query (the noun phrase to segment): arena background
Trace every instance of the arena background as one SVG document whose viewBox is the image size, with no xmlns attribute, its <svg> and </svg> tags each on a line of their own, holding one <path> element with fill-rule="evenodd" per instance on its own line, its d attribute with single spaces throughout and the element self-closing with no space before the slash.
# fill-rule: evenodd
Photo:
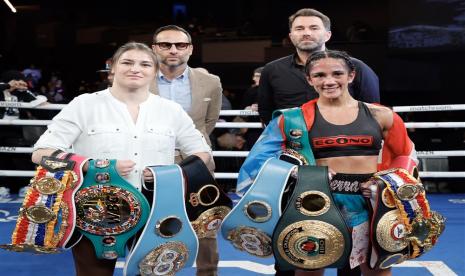
<svg viewBox="0 0 465 276">
<path fill-rule="evenodd" d="M 331 18 L 333 35 L 327 46 L 331 49 L 346 50 L 372 67 L 380 78 L 381 103 L 390 106 L 454 104 L 464 104 L 465 20 L 465 0 L 390 0 L 344 1 L 340 0 L 296 1 L 262 0 L 248 1 L 56 1 L 9 0 L 18 10 L 14 14 L 4 3 L 0 3 L 0 72 L 11 69 L 23 70 L 33 64 L 42 70 L 45 78 L 58 71 L 65 86 L 65 98 L 70 99 L 77 95 L 81 84 L 97 82 L 101 76 L 97 71 L 105 68 L 105 61 L 118 46 L 130 40 L 150 43 L 152 34 L 157 27 L 168 24 L 177 24 L 185 27 L 192 33 L 194 41 L 194 53 L 189 63 L 193 67 L 204 67 L 221 78 L 224 89 L 229 91 L 233 107 L 237 107 L 242 94 L 250 84 L 253 69 L 271 60 L 291 53 L 294 48 L 287 46 L 288 16 L 300 8 L 308 7 L 320 10 Z M 447 216 L 447 229 L 437 246 L 417 262 L 407 263 L 394 269 L 394 274 L 415 273 L 422 275 L 465 275 L 464 261 L 465 249 L 465 175 L 457 178 L 431 178 L 423 180 L 431 196 L 432 207 Z M 11 275 L 58 275 L 73 273 L 70 253 L 51 256 L 34 256 L 0 251 L 0 269 Z M 465 132 L 462 128 L 410 129 L 410 134 L 419 151 L 465 150 Z M 245 275 L 271 274 L 271 259 L 253 259 L 234 250 L 221 239 L 221 263 L 220 275 L 232 275 L 239 272 Z M 0 175 L 0 186 L 11 187 L 11 197 L 0 202 L 0 242 L 7 244 L 21 200 L 16 195 L 20 187 L 28 184 L 28 178 L 4 177 Z M 404 120 L 412 122 L 460 122 L 465 118 L 463 111 L 401 113 Z M 465 171 L 465 158 L 461 156 L 422 158 L 422 166 L 432 171 Z M 7 166 L 1 169 L 34 169 L 27 154 L 16 154 L 2 152 L 0 158 Z M 224 181 L 225 187 L 233 187 L 233 181 Z M 242 159 L 238 158 L 235 163 L 234 171 Z M 184 275 L 192 275 L 192 268 Z M 44 116 L 54 115 L 50 110 Z M 116 273 L 121 276 L 121 268 Z M 327 275 L 335 275 L 333 270 Z"/>
</svg>

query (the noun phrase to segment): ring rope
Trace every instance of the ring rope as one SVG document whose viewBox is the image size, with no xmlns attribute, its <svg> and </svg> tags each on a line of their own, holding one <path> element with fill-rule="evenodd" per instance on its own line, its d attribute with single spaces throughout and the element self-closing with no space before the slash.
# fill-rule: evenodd
<svg viewBox="0 0 465 276">
<path fill-rule="evenodd" d="M 425 178 L 465 178 L 465 171 L 444 172 L 442 171 L 420 171 L 420 177 Z M 19 177 L 30 177 L 34 176 L 35 171 L 13 170 L 0 170 L 0 176 Z M 215 172 L 215 178 L 220 179 L 237 179 L 238 173 Z"/>
<path fill-rule="evenodd" d="M 391 108 L 396 112 L 420 112 L 443 111 L 461 111 L 465 110 L 465 104 L 451 104 L 449 105 L 429 105 L 407 106 L 396 106 Z M 37 106 L 34 106 L 28 103 L 18 102 L 0 101 L 0 107 L 10 107 L 23 108 L 38 109 L 57 110 L 61 110 L 67 104 L 45 104 Z M 255 116 L 259 115 L 258 112 L 249 110 L 221 110 L 220 113 L 221 116 Z"/>
<path fill-rule="evenodd" d="M 456 111 L 465 110 L 465 104 L 458 104 L 456 105 L 434 105 L 412 106 L 403 106 L 393 107 L 394 112 L 418 112 L 441 111 Z M 465 122 L 409 122 L 405 124 L 407 128 L 465 128 Z M 61 110 L 67 104 L 47 104 L 38 106 L 34 106 L 28 103 L 18 102 L 10 102 L 0 101 L 0 107 L 10 107 L 36 109 L 57 110 Z M 456 150 L 450 151 L 417 151 L 418 157 L 425 157 L 429 158 L 434 157 L 461 156 L 465 156 L 465 151 Z M 0 125 L 49 125 L 53 120 L 38 120 L 0 119 Z M 262 124 L 255 122 L 248 123 L 228 122 L 217 122 L 216 128 L 262 128 Z M 451 172 L 429 171 L 420 172 L 420 176 L 425 178 L 446 177 L 465 177 L 465 172 Z M 259 112 L 248 110 L 220 110 L 220 116 L 257 116 Z M 218 157 L 246 157 L 249 151 L 213 151 L 213 156 Z M 32 177 L 35 171 L 4 170 L 0 170 L 0 176 Z M 32 147 L 16 147 L 0 146 L 0 153 L 32 153 Z M 216 172 L 215 177 L 219 179 L 236 179 L 239 173 L 230 173 Z"/>
<path fill-rule="evenodd" d="M 448 151 L 417 151 L 417 156 L 421 158 L 438 157 L 461 156 L 465 156 L 465 150 L 452 150 Z M 247 157 L 250 151 L 213 151 L 213 157 Z M 33 153 L 33 147 L 18 147 L 4 146 L 0 146 L 0 153 Z"/>
<path fill-rule="evenodd" d="M 408 123 L 404 123 L 407 128 L 465 128 L 465 122 L 412 122 Z M 36 126 L 41 125 L 46 125 L 50 124 L 53 120 L 31 120 L 9 119 L 0 119 L 0 125 L 32 125 Z M 234 122 L 217 122 L 215 126 L 217 128 L 262 128 L 262 123 L 251 123 L 246 122 L 242 123 Z"/>
</svg>

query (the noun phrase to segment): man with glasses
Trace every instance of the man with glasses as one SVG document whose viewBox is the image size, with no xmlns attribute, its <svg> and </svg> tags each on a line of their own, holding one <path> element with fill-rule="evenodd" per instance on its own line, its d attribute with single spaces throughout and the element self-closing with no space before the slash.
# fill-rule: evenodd
<svg viewBox="0 0 465 276">
<path fill-rule="evenodd" d="M 211 145 L 209 136 L 214 129 L 219 116 L 222 99 L 222 87 L 219 77 L 208 73 L 204 68 L 190 68 L 187 63 L 193 51 L 192 39 L 189 33 L 184 29 L 175 25 L 168 25 L 159 28 L 154 32 L 152 48 L 159 62 L 159 70 L 150 90 L 154 93 L 166 98 L 174 101 L 180 104 L 193 120 L 196 127 L 204 136 L 209 145 Z M 199 239 L 199 251 L 197 257 L 197 275 L 206 276 L 217 275 L 218 254 L 216 237 L 205 238 Z M 182 161 L 182 153 L 178 153 L 177 162 Z M 209 169 L 213 171 L 214 167 Z"/>
</svg>

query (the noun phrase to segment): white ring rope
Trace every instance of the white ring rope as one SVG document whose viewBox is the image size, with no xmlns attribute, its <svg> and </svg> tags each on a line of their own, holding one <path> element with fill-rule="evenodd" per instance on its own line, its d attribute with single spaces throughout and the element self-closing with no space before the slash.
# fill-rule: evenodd
<svg viewBox="0 0 465 276">
<path fill-rule="evenodd" d="M 430 105 L 408 106 L 396 106 L 391 108 L 396 112 L 420 112 L 443 111 L 460 111 L 465 110 L 465 104 L 451 104 L 449 105 Z M 45 104 L 37 106 L 32 106 L 31 104 L 22 102 L 18 102 L 0 101 L 0 107 L 32 108 L 37 109 L 57 110 L 61 110 L 67 104 Z M 255 112 L 250 110 L 221 110 L 220 113 L 221 116 L 257 116 L 259 112 Z"/>
<path fill-rule="evenodd" d="M 444 172 L 442 171 L 420 171 L 420 177 L 425 178 L 461 178 L 465 177 L 465 171 Z M 0 170 L 0 176 L 17 177 L 33 177 L 35 172 L 34 171 L 12 170 Z M 235 173 L 215 172 L 215 178 L 220 179 L 237 179 L 239 173 Z"/>
<path fill-rule="evenodd" d="M 403 106 L 393 107 L 394 112 L 419 112 L 442 111 L 458 111 L 465 110 L 465 104 L 458 104 L 456 105 L 435 105 L 413 106 Z M 405 124 L 407 128 L 465 128 L 465 122 L 409 122 Z M 0 107 L 10 107 L 36 109 L 57 110 L 61 110 L 67 104 L 45 104 L 38 106 L 34 106 L 28 103 L 18 102 L 10 102 L 0 101 Z M 429 158 L 437 157 L 460 156 L 465 156 L 465 150 L 453 150 L 449 151 L 417 151 L 418 157 Z M 51 124 L 52 120 L 30 120 L 8 119 L 0 119 L 0 125 L 34 125 L 38 126 Z M 420 176 L 424 178 L 440 178 L 445 177 L 452 178 L 465 177 L 465 172 L 457 171 L 451 172 L 429 171 L 421 171 Z M 257 122 L 216 122 L 216 128 L 262 128 L 262 124 Z M 220 116 L 258 116 L 258 112 L 247 110 L 220 110 Z M 246 157 L 249 151 L 213 151 L 213 157 Z M 32 177 L 35 171 L 4 170 L 0 170 L 0 176 L 27 177 Z M 0 146 L 0 153 L 32 153 L 32 147 L 16 147 Z M 214 176 L 218 179 L 236 179 L 239 173 L 229 173 L 217 172 Z"/>
<path fill-rule="evenodd" d="M 412 122 L 408 123 L 404 123 L 407 128 L 465 128 L 465 122 Z M 0 119 L 0 125 L 20 125 L 24 126 L 31 125 L 37 126 L 42 125 L 46 125 L 50 124 L 53 120 L 32 120 L 10 119 Z M 241 123 L 235 122 L 217 122 L 215 127 L 218 128 L 262 128 L 262 123 L 245 122 Z"/>
<path fill-rule="evenodd" d="M 417 151 L 417 156 L 421 158 L 442 157 L 449 157 L 453 156 L 456 157 L 465 156 L 465 150 L 452 150 L 448 151 Z M 247 157 L 250 151 L 213 151 L 213 157 Z M 18 147 L 4 146 L 0 146 L 0 153 L 33 153 L 33 147 Z"/>
</svg>

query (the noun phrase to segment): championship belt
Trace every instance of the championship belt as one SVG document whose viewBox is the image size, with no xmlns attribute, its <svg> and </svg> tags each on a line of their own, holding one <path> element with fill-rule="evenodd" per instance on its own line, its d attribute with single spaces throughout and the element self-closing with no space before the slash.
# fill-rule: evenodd
<svg viewBox="0 0 465 276">
<path fill-rule="evenodd" d="M 116 170 L 116 160 L 98 159 L 89 161 L 89 167 L 82 186 L 75 194 L 75 200 L 77 216 L 76 226 L 93 244 L 95 249 L 97 258 L 104 259 L 114 259 L 125 256 L 125 245 L 128 239 L 137 233 L 137 231 L 144 226 L 148 218 L 150 207 L 145 197 L 138 190 L 119 175 Z"/>
<path fill-rule="evenodd" d="M 225 216 L 231 211 L 232 205 L 232 201 L 222 190 L 218 185 L 202 160 L 198 156 L 192 155 L 182 161 L 179 165 L 182 169 L 184 176 L 186 187 L 186 192 L 185 203 L 187 214 L 196 233 L 198 238 L 215 237 L 218 230 Z"/>
<path fill-rule="evenodd" d="M 370 199 L 372 216 L 371 222 L 370 233 L 371 242 L 372 246 L 370 254 L 370 267 L 385 269 L 409 259 L 416 258 L 431 249 L 444 229 L 445 225 L 445 219 L 438 213 L 430 210 L 423 186 L 418 180 L 403 169 L 394 169 L 376 173 L 374 177 L 377 181 L 375 185 L 372 185 L 372 198 Z"/>
<path fill-rule="evenodd" d="M 0 245 L 0 247 L 9 250 L 19 252 L 46 253 L 55 253 L 60 251 L 71 235 L 75 226 L 74 217 L 74 203 L 69 196 L 79 187 L 80 183 L 77 175 L 72 169 L 81 164 L 69 159 L 69 155 L 64 159 L 56 158 L 57 151 L 49 157 L 43 157 L 40 164 L 37 168 L 34 176 L 31 180 L 25 197 L 19 212 L 16 226 L 12 235 L 12 244 Z"/>
<path fill-rule="evenodd" d="M 341 214 L 336 206 L 328 185 L 328 172 L 327 167 L 305 166 L 300 166 L 298 172 L 298 178 L 292 195 L 274 231 L 272 241 L 274 257 L 279 268 L 284 271 L 288 270 L 303 269 L 313 270 L 328 267 L 343 267 L 349 258 L 351 250 L 351 235 Z"/>
<path fill-rule="evenodd" d="M 158 166 L 148 167 L 152 172 L 154 176 L 154 182 L 155 189 L 150 217 L 137 243 L 129 255 L 124 268 L 123 275 L 133 276 L 136 275 L 173 275 L 183 268 L 188 267 L 193 265 L 197 256 L 198 242 L 196 235 L 189 221 L 184 202 L 184 181 L 181 168 L 177 165 L 171 165 L 167 166 Z"/>
<path fill-rule="evenodd" d="M 57 245 L 67 250 L 76 244 L 68 243 L 71 239 L 76 225 L 76 207 L 74 199 L 75 194 L 81 186 L 84 180 L 82 168 L 89 159 L 79 155 L 71 154 L 67 158 L 74 162 L 73 172 L 75 173 L 75 177 L 77 177 L 77 182 L 75 186 L 69 189 L 66 189 L 63 194 L 63 201 L 67 204 L 68 208 L 68 217 L 67 222 L 68 226 L 65 231 L 63 239 Z M 74 231 L 80 235 L 81 235 L 79 231 Z"/>
<path fill-rule="evenodd" d="M 223 237 L 231 242 L 234 247 L 255 256 L 262 257 L 270 257 L 272 253 L 271 236 L 281 214 L 281 202 L 283 193 L 287 182 L 292 172 L 297 166 L 275 158 L 270 158 L 264 163 L 253 184 L 243 197 L 224 220 L 221 229 Z"/>
</svg>

